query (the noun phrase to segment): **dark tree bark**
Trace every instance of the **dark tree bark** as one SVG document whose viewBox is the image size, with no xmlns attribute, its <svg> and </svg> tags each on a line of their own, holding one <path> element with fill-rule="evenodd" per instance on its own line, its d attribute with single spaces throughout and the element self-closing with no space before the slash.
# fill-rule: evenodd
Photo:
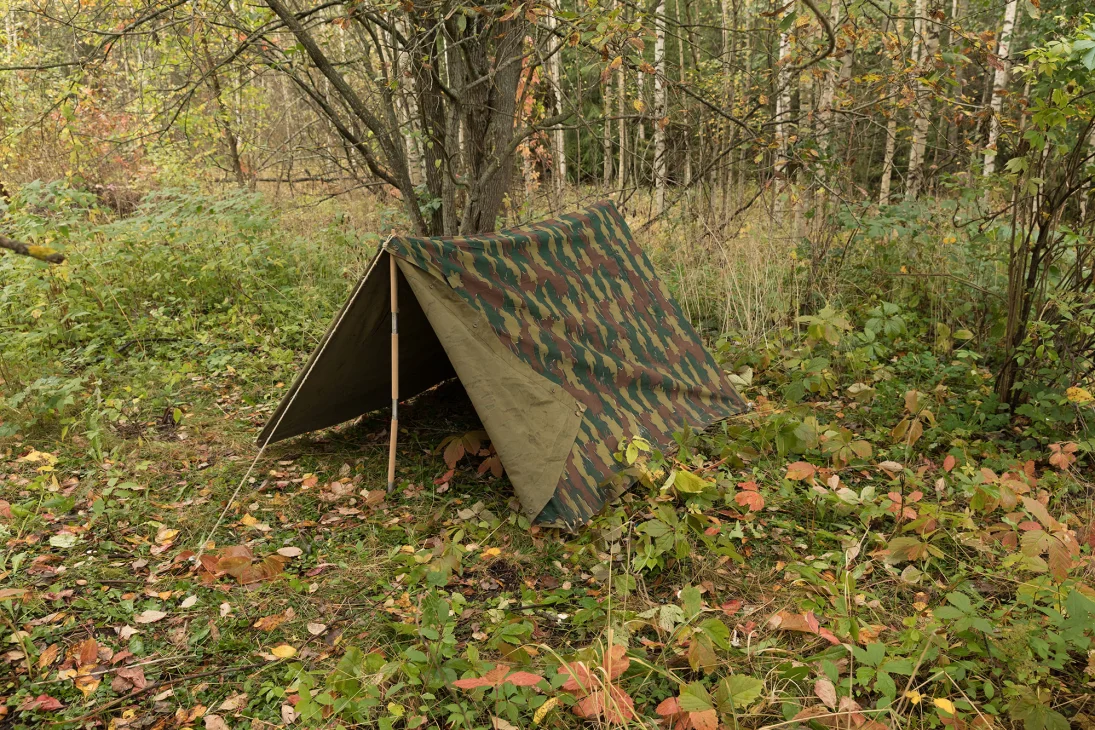
<svg viewBox="0 0 1095 730">
<path fill-rule="evenodd" d="M 64 255 L 48 247 L 29 244 L 24 243 L 0 234 L 0 249 L 5 249 L 21 255 L 27 256 L 47 263 L 58 264 L 62 263 L 65 259 Z"/>
</svg>

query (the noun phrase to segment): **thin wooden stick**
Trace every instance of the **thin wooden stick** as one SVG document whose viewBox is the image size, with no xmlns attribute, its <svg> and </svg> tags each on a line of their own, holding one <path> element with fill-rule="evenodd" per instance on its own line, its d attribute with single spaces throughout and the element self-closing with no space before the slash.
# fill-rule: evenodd
<svg viewBox="0 0 1095 730">
<path fill-rule="evenodd" d="M 399 367 L 398 326 L 398 290 L 397 265 L 395 257 L 389 252 L 390 272 L 391 308 L 391 390 L 392 396 L 390 438 L 387 479 L 388 481 L 387 490 L 390 494 L 395 489 L 395 472 L 398 425 Z"/>
</svg>

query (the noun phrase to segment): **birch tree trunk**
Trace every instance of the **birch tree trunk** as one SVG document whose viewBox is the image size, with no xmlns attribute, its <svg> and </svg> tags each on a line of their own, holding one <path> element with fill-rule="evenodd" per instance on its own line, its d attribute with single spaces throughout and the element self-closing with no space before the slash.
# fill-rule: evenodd
<svg viewBox="0 0 1095 730">
<path fill-rule="evenodd" d="M 617 173 L 619 194 L 623 196 L 627 180 L 627 165 L 628 135 L 625 117 L 626 109 L 626 97 L 625 74 L 622 64 L 616 71 L 617 89 L 618 142 L 618 158 Z"/>
<path fill-rule="evenodd" d="M 603 118 L 602 141 L 602 184 L 607 192 L 612 183 L 613 169 L 612 126 L 610 107 L 612 96 L 611 83 L 607 80 L 602 82 L 602 112 Z"/>
<path fill-rule="evenodd" d="M 818 117 L 817 134 L 819 143 L 824 151 L 828 153 L 834 148 L 833 139 L 833 106 L 837 79 L 839 71 L 834 68 L 826 67 L 821 85 L 817 113 Z M 829 17 L 830 26 L 834 33 L 839 33 L 841 18 L 841 0 L 832 0 Z M 827 177 L 824 166 L 822 170 L 823 182 Z"/>
<path fill-rule="evenodd" d="M 900 55 L 895 55 L 891 68 L 892 82 L 890 86 L 890 93 L 894 97 L 886 127 L 886 139 L 878 205 L 886 205 L 890 203 L 894 158 L 896 150 L 897 126 L 899 113 L 898 98 L 901 92 L 901 60 Z M 900 54 L 901 46 L 906 23 L 903 17 L 903 5 L 900 1 L 895 5 L 893 13 L 898 17 L 894 47 L 895 54 Z"/>
<path fill-rule="evenodd" d="M 924 78 L 930 73 L 937 48 L 940 26 L 929 14 L 934 15 L 939 9 L 934 3 L 929 9 L 928 0 L 917 0 L 915 25 L 917 30 L 914 40 L 916 50 L 914 54 L 917 66 L 916 101 L 905 197 L 908 201 L 917 199 L 923 187 L 925 177 L 924 162 L 931 119 L 931 88 Z"/>
<path fill-rule="evenodd" d="M 776 79 L 775 127 L 776 133 L 777 158 L 774 171 L 776 178 L 774 211 L 777 222 L 781 222 L 784 216 L 785 209 L 781 198 L 787 190 L 785 177 L 789 161 L 789 147 L 791 102 L 792 98 L 791 81 L 789 71 L 791 47 L 791 28 L 780 32 Z M 793 12 L 794 2 L 780 16 L 781 23 L 787 12 Z"/>
<path fill-rule="evenodd" d="M 560 198 L 565 191 L 567 176 L 567 163 L 565 151 L 565 130 L 561 125 L 551 129 L 551 145 L 553 161 L 552 178 L 555 191 Z M 564 75 L 562 69 L 562 41 L 558 40 L 549 51 L 551 54 L 548 59 L 547 70 L 552 89 L 553 107 L 552 114 L 557 115 L 563 112 L 562 92 Z M 547 19 L 547 25 L 554 41 L 554 32 L 558 25 L 558 19 L 556 15 L 556 7 L 551 7 Z"/>
<path fill-rule="evenodd" d="M 686 189 L 692 186 L 692 147 L 691 142 L 692 130 L 689 125 L 682 137 L 681 153 L 683 157 L 683 184 Z M 682 87 L 688 83 L 687 74 L 687 67 L 685 57 L 684 38 L 678 38 L 678 77 Z M 681 10 L 682 0 L 676 0 L 675 9 L 677 27 L 683 27 Z M 694 41 L 689 37 L 689 46 L 695 47 Z M 691 20 L 689 15 L 689 26 Z"/>
<path fill-rule="evenodd" d="M 666 126 L 668 122 L 667 113 L 665 31 L 666 33 L 665 0 L 658 0 L 655 8 L 654 89 L 654 147 L 655 213 L 660 215 L 665 210 L 665 198 L 668 179 L 666 152 Z"/>
<path fill-rule="evenodd" d="M 994 73 L 990 104 L 991 113 L 988 140 L 984 155 L 983 177 L 990 177 L 995 173 L 996 149 L 1000 131 L 1000 117 L 1010 69 L 1010 48 L 1016 25 L 1018 0 L 1008 0 L 996 52 L 999 64 Z"/>
</svg>

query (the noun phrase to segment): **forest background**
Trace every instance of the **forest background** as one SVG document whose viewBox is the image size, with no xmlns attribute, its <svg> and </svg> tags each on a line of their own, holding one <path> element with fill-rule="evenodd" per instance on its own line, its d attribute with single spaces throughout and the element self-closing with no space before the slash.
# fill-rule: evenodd
<svg viewBox="0 0 1095 730">
<path fill-rule="evenodd" d="M 1095 321 L 1095 15 L 1082 1 L 892 0 L 590 0 L 472 5 L 454 2 L 6 0 L 0 4 L 0 245 L 0 478 L 1 727 L 261 728 L 269 725 L 480 728 L 602 726 L 724 728 L 1092 727 L 1093 506 Z M 502 468 L 458 387 L 409 405 L 396 495 L 383 494 L 386 425 L 380 417 L 272 448 L 249 477 L 253 438 L 386 234 L 467 235 L 519 224 L 612 197 L 660 273 L 754 410 L 702 434 L 680 433 L 670 454 L 637 437 L 615 447 L 639 485 L 577 536 L 532 527 L 513 510 Z"/>
</svg>

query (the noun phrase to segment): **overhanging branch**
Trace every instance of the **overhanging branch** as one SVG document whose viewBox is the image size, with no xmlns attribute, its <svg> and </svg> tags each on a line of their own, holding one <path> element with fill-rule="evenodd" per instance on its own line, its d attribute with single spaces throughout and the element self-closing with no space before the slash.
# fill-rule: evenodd
<svg viewBox="0 0 1095 730">
<path fill-rule="evenodd" d="M 40 261 L 52 264 L 59 264 L 65 261 L 64 255 L 49 247 L 29 244 L 16 240 L 0 234 L 0 249 L 6 249 L 18 254 L 30 257 Z"/>
</svg>

